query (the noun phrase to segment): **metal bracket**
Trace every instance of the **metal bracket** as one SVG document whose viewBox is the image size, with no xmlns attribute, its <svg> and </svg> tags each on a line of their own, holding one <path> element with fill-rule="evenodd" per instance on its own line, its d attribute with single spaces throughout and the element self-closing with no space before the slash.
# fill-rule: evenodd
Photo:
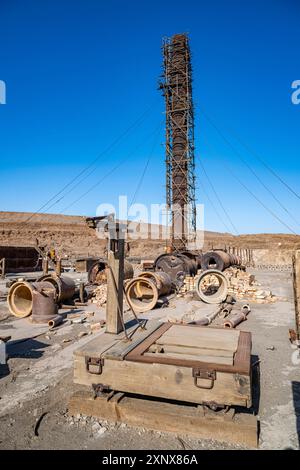
<svg viewBox="0 0 300 470">
<path fill-rule="evenodd" d="M 201 369 L 195 368 L 193 368 L 192 373 L 192 374 L 194 378 L 194 385 L 199 388 L 206 389 L 212 389 L 214 385 L 214 381 L 216 380 L 216 372 L 214 371 L 209 371 Z M 202 379 L 210 381 L 206 384 L 202 384 L 201 386 L 198 382 L 198 379 Z"/>
<path fill-rule="evenodd" d="M 86 355 L 85 360 L 86 368 L 89 373 L 98 375 L 102 374 L 102 370 L 104 363 L 104 359 L 100 358 L 94 358 L 87 356 Z"/>
</svg>

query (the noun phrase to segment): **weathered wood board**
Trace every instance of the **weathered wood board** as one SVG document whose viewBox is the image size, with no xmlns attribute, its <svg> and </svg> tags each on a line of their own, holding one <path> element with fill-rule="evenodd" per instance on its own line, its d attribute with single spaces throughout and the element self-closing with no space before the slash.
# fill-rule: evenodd
<svg viewBox="0 0 300 470">
<path fill-rule="evenodd" d="M 220 412 L 216 413 L 199 406 L 194 406 L 149 400 L 129 396 L 119 393 L 109 399 L 105 396 L 94 399 L 90 392 L 80 392 L 72 395 L 68 406 L 69 414 L 74 416 L 79 413 L 84 415 L 97 417 L 115 422 L 121 422 L 131 425 L 156 430 L 175 433 L 180 436 L 187 435 L 201 439 L 211 439 L 232 444 L 238 444 L 245 447 L 256 448 L 258 443 L 258 425 L 256 417 L 250 414 L 234 414 L 232 409 L 228 413 Z"/>
<path fill-rule="evenodd" d="M 203 348 L 218 350 L 223 350 L 236 352 L 238 345 L 239 336 L 240 332 L 236 330 L 229 330 L 228 334 L 224 334 L 224 329 L 202 328 L 201 329 L 187 326 L 183 328 L 182 326 L 174 325 L 166 331 L 161 337 L 157 339 L 156 343 L 163 345 L 174 345 L 186 347 Z"/>
</svg>

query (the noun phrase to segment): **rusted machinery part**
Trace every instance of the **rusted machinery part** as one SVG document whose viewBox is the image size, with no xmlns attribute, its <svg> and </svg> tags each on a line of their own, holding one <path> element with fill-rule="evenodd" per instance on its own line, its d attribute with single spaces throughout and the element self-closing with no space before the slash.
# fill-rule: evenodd
<svg viewBox="0 0 300 470">
<path fill-rule="evenodd" d="M 42 282 L 46 281 L 51 283 L 54 287 L 56 292 L 56 297 L 55 301 L 59 303 L 64 301 L 69 300 L 74 296 L 75 292 L 75 281 L 71 278 L 65 275 L 57 276 L 55 272 L 50 274 L 42 275 L 38 280 L 38 282 Z"/>
<path fill-rule="evenodd" d="M 172 281 L 168 273 L 162 272 L 151 272 L 145 271 L 147 272 L 141 272 L 138 277 L 143 277 L 143 278 L 152 280 L 153 282 L 156 286 L 158 290 L 158 293 L 159 297 L 163 295 L 169 295 L 172 290 Z"/>
<path fill-rule="evenodd" d="M 235 304 L 236 302 L 236 300 L 232 295 L 228 294 L 225 300 L 226 305 L 227 304 Z"/>
<path fill-rule="evenodd" d="M 152 280 L 142 277 L 138 277 L 131 280 L 126 284 L 125 289 L 126 299 L 128 304 L 134 308 L 135 312 L 142 313 L 153 309 L 156 305 L 159 297 L 158 288 Z"/>
<path fill-rule="evenodd" d="M 224 318 L 228 316 L 232 310 L 233 306 L 230 304 L 226 304 L 222 309 L 219 315 L 222 318 Z"/>
<path fill-rule="evenodd" d="M 88 282 L 91 284 L 95 284 L 97 285 L 102 284 L 107 282 L 107 272 L 106 274 L 107 262 L 102 259 L 96 261 L 90 269 L 88 273 Z M 132 279 L 134 274 L 134 272 L 132 264 L 125 259 L 124 262 L 124 279 Z"/>
<path fill-rule="evenodd" d="M 57 326 L 63 322 L 63 318 L 62 315 L 56 315 L 55 317 L 48 321 L 48 325 L 50 329 L 51 329 Z"/>
<path fill-rule="evenodd" d="M 202 252 L 190 251 L 183 251 L 180 253 L 195 261 L 197 266 L 197 269 L 201 269 L 201 266 Z"/>
<path fill-rule="evenodd" d="M 240 312 L 238 313 L 236 313 L 227 318 L 223 325 L 226 328 L 233 328 L 242 322 L 246 320 L 247 316 L 244 313 Z"/>
<path fill-rule="evenodd" d="M 19 318 L 23 318 L 28 316 L 32 314 L 33 298 L 33 289 L 38 290 L 44 288 L 52 288 L 51 284 L 47 282 L 36 283 L 31 283 L 24 281 L 18 281 L 13 284 L 10 288 L 8 292 L 7 300 L 9 311 L 15 316 Z"/>
<path fill-rule="evenodd" d="M 155 260 L 154 265 L 156 272 L 163 272 L 167 273 L 175 284 L 182 284 L 185 276 L 187 275 L 194 276 L 197 272 L 197 264 L 195 260 L 190 258 L 185 255 L 181 254 L 162 254 Z"/>
<path fill-rule="evenodd" d="M 54 287 L 51 284 L 51 287 L 39 288 L 39 290 L 35 288 L 32 289 L 32 294 L 33 298 L 32 303 L 32 319 L 33 323 L 47 323 L 58 315 L 58 307 L 55 301 L 56 295 Z"/>
<path fill-rule="evenodd" d="M 210 269 L 202 273 L 197 281 L 196 286 L 196 291 L 200 299 L 204 301 L 205 303 L 214 304 L 223 302 L 226 298 L 228 293 L 228 280 L 226 276 L 220 271 L 215 269 Z M 207 276 L 208 278 L 213 275 L 217 279 L 218 283 L 217 290 L 213 293 L 209 295 L 205 293 L 202 289 L 201 284 Z"/>
<path fill-rule="evenodd" d="M 105 278 L 103 276 L 103 282 L 107 282 L 105 281 L 107 280 L 105 271 L 107 264 L 103 259 L 100 259 L 96 261 L 95 262 L 91 267 L 88 272 L 88 282 L 92 284 L 96 284 L 97 276 L 98 276 L 100 272 Z"/>
</svg>

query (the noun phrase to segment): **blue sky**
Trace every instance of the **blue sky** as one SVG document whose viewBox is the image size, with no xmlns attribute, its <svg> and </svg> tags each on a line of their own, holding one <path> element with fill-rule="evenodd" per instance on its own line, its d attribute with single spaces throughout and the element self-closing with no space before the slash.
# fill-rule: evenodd
<svg viewBox="0 0 300 470">
<path fill-rule="evenodd" d="M 55 213 L 94 215 L 100 202 L 116 204 L 118 195 L 127 194 L 130 201 L 136 192 L 141 175 L 150 156 L 143 182 L 136 195 L 136 203 L 163 203 L 165 198 L 164 137 L 164 101 L 156 87 L 161 70 L 161 38 L 180 32 L 189 32 L 193 59 L 196 151 L 197 203 L 205 203 L 205 229 L 225 232 L 226 228 L 210 203 L 209 198 L 223 219 L 224 213 L 198 161 L 202 160 L 206 171 L 239 233 L 272 232 L 289 233 L 289 229 L 266 210 L 231 174 L 235 173 L 260 201 L 296 233 L 300 233 L 300 200 L 289 192 L 241 142 L 252 149 L 299 194 L 299 143 L 300 105 L 293 105 L 291 99 L 291 83 L 300 78 L 299 55 L 300 30 L 299 23 L 300 6 L 297 0 L 238 1 L 234 0 L 187 1 L 55 0 L 0 0 L 0 79 L 5 81 L 7 89 L 7 103 L 0 106 L 0 147 L 1 163 L 0 210 L 35 212 L 97 158 L 95 165 L 49 203 L 43 210 Z M 281 206 L 258 181 L 253 172 L 273 191 Z"/>
</svg>

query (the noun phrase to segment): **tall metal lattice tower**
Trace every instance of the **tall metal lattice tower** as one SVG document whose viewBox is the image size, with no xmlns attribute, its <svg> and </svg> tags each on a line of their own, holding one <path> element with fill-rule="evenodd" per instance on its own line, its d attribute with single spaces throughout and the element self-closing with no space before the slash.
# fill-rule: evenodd
<svg viewBox="0 0 300 470">
<path fill-rule="evenodd" d="M 168 211 L 171 211 L 172 220 L 171 229 L 171 249 L 176 252 L 188 249 L 189 242 L 194 242 L 196 235 L 195 177 L 194 146 L 194 112 L 192 96 L 192 77 L 191 56 L 188 36 L 184 34 L 178 34 L 163 40 L 163 76 L 160 85 L 165 99 L 166 111 L 166 197 Z"/>
</svg>

